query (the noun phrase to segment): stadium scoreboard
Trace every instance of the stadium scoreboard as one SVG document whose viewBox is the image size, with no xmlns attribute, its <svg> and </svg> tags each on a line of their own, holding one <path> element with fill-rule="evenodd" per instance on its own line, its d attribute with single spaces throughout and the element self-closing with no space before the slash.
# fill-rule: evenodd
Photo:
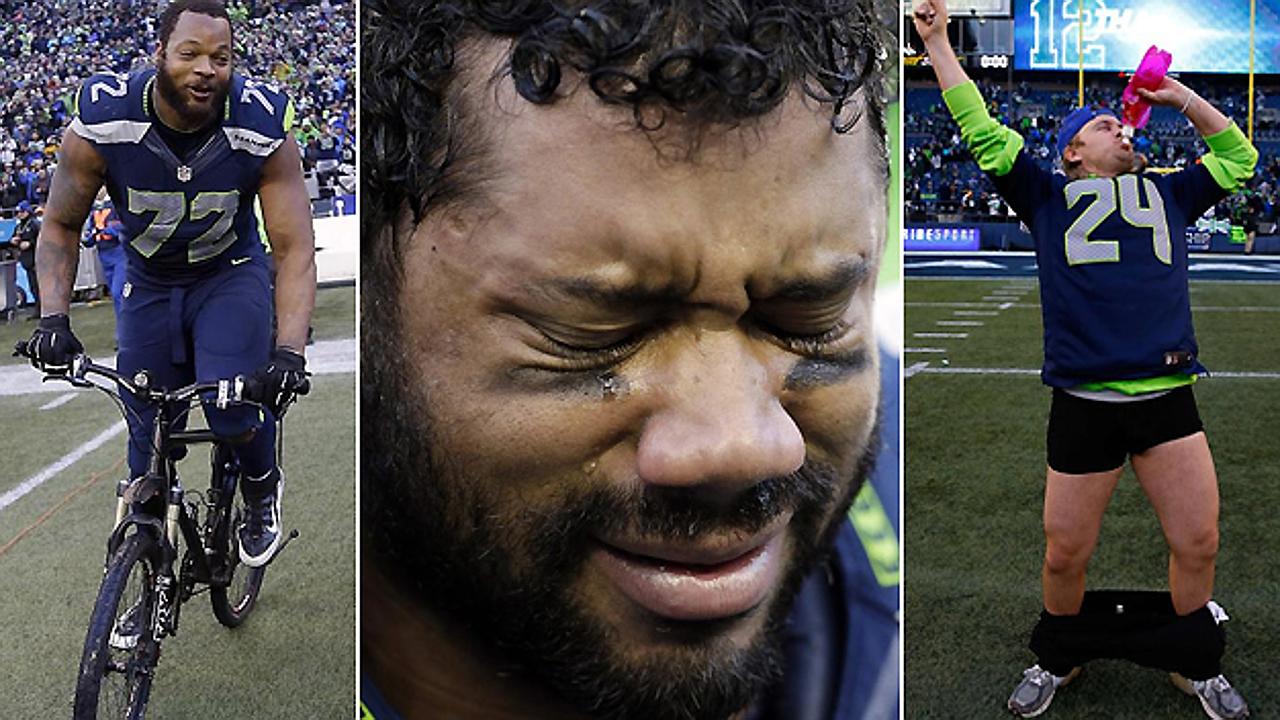
<svg viewBox="0 0 1280 720">
<path fill-rule="evenodd" d="M 1085 70 L 1126 71 L 1135 68 L 1150 45 L 1157 45 L 1173 54 L 1173 72 L 1249 73 L 1250 2 L 1239 0 L 1202 0 L 1198 2 L 1178 2 L 1171 0 L 1014 0 L 1015 70 L 1077 70 L 1082 60 Z M 1280 0 L 1257 0 L 1256 7 L 1254 72 L 1259 73 L 1280 73 Z M 1082 53 L 1080 48 L 1080 15 L 1084 15 Z"/>
</svg>

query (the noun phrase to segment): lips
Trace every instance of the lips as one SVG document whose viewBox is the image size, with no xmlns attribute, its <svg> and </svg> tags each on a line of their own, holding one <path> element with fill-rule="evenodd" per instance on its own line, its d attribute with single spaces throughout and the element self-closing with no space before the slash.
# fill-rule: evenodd
<svg viewBox="0 0 1280 720">
<path fill-rule="evenodd" d="M 589 560 L 624 596 L 645 610 L 669 620 L 694 621 L 722 619 L 744 614 L 761 604 L 771 593 L 781 575 L 787 515 L 764 531 L 749 537 L 697 543 L 619 539 L 599 540 Z"/>
<path fill-rule="evenodd" d="M 188 89 L 194 98 L 200 101 L 207 101 L 213 96 L 213 88 L 204 86 L 189 86 Z"/>
</svg>

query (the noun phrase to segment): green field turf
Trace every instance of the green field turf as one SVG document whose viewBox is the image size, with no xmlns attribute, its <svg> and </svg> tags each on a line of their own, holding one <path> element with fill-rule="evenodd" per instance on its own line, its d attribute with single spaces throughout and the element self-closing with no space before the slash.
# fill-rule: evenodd
<svg viewBox="0 0 1280 720">
<path fill-rule="evenodd" d="M 1042 357 L 1037 287 L 1031 279 L 965 281 L 908 279 L 906 286 L 906 335 L 905 426 L 905 713 L 908 718 L 1005 718 L 1004 701 L 1034 657 L 1025 646 L 1041 607 L 1039 577 L 1043 546 L 1041 520 L 1044 467 L 1044 435 L 1050 396 L 1036 374 L 961 374 L 970 367 L 1038 370 Z M 1274 509 L 1280 501 L 1280 470 L 1272 421 L 1280 394 L 1280 379 L 1226 377 L 1227 372 L 1280 373 L 1280 285 L 1203 282 L 1192 284 L 1192 303 L 1204 364 L 1225 375 L 1196 383 L 1196 395 L 1215 457 L 1221 488 L 1221 544 L 1215 597 L 1230 614 L 1224 672 L 1261 718 L 1276 715 L 1280 706 L 1280 677 L 1274 671 L 1275 648 L 1280 647 L 1280 624 L 1273 609 L 1280 590 L 1280 573 L 1271 553 L 1280 543 Z M 1075 683 L 1059 692 L 1045 718 L 1203 718 L 1199 703 L 1176 690 L 1160 672 L 1117 661 L 1095 661 Z M 1126 471 L 1106 516 L 1088 587 L 1163 589 L 1166 583 L 1166 550 L 1157 520 L 1130 471 Z M 921 332 L 969 333 L 967 338 L 920 338 Z M 983 322 L 982 326 L 936 325 L 940 322 Z M 912 352 L 923 347 L 946 353 Z M 998 314 L 956 315 L 956 311 Z"/>
<path fill-rule="evenodd" d="M 218 624 L 203 593 L 183 606 L 178 635 L 164 640 L 148 718 L 350 718 L 354 713 L 355 393 L 353 374 L 316 375 L 312 393 L 292 409 L 286 423 L 284 524 L 301 534 L 268 570 L 257 608 L 242 627 L 230 631 Z M 114 482 L 123 475 L 124 434 L 120 434 L 0 512 L 0 549 L 0 588 L 0 622 L 5 640 L 0 646 L 0 693 L 7 717 L 68 717 L 85 630 L 101 577 L 105 542 L 114 513 Z M 0 396 L 5 431 L 0 447 L 4 459 L 0 493 L 4 493 L 117 422 L 119 415 L 106 396 L 85 393 L 52 410 L 38 409 L 57 394 Z M 319 339 L 354 336 L 354 287 L 322 290 L 315 321 Z M 110 308 L 103 305 L 75 310 L 75 322 L 91 336 L 110 344 Z M 207 480 L 207 451 L 196 448 L 180 470 L 189 489 L 201 489 Z"/>
<path fill-rule="evenodd" d="M 313 317 L 313 339 L 318 340 L 354 337 L 355 294 L 353 285 L 318 289 L 316 307 Z M 111 300 L 106 299 L 88 303 L 77 303 L 71 310 L 72 328 L 90 356 L 96 358 L 114 355 L 114 317 Z M 13 321 L 6 323 L 0 320 L 0 365 L 23 363 L 27 361 L 11 356 L 15 341 L 28 339 L 37 322 L 25 320 L 28 310 L 24 308 Z"/>
</svg>

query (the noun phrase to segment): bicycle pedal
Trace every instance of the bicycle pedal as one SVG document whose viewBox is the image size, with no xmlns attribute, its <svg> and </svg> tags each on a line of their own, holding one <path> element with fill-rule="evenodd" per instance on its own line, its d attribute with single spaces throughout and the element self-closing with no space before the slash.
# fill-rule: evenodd
<svg viewBox="0 0 1280 720">
<path fill-rule="evenodd" d="M 283 552 L 290 542 L 298 537 L 300 533 L 297 529 L 292 529 L 288 534 L 281 542 L 279 546 L 264 566 L 264 567 L 268 566 L 276 560 Z"/>
</svg>

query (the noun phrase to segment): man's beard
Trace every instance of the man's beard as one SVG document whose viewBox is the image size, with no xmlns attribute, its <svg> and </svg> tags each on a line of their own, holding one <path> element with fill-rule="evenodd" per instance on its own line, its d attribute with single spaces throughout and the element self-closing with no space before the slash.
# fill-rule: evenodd
<svg viewBox="0 0 1280 720">
<path fill-rule="evenodd" d="M 156 80 L 157 91 L 182 119 L 187 126 L 183 130 L 192 131 L 204 128 L 212 123 L 222 111 L 229 89 L 229 84 L 220 82 L 216 79 L 210 80 L 208 84 L 213 91 L 207 108 L 198 107 L 182 86 L 181 88 L 168 73 L 166 62 L 161 61 L 157 67 Z"/>
<path fill-rule="evenodd" d="M 497 656 L 511 663 L 503 671 L 535 677 L 579 709 L 599 717 L 685 720 L 725 718 L 744 708 L 764 688 L 776 682 L 784 672 L 779 640 L 792 600 L 809 571 L 823 559 L 873 459 L 876 437 L 873 432 L 853 477 L 842 482 L 831 467 L 808 462 L 794 474 L 757 483 L 729 503 L 715 506 L 700 497 L 697 488 L 647 488 L 635 491 L 588 482 L 567 483 L 555 502 L 504 513 L 484 483 L 467 483 L 464 473 L 434 443 L 428 403 L 399 353 L 366 353 L 362 381 L 362 518 L 374 564 L 437 616 L 486 641 Z M 742 648 L 724 636 L 736 619 L 699 622 L 653 620 L 664 640 L 660 649 L 643 660 L 628 660 L 611 651 L 623 642 L 616 631 L 594 617 L 570 591 L 596 538 L 618 531 L 645 537 L 688 540 L 735 531 L 750 536 L 787 512 L 794 513 L 787 527 L 792 552 L 779 589 L 769 598 L 763 630 Z M 401 347 L 397 320 L 365 318 L 389 347 Z"/>
</svg>

